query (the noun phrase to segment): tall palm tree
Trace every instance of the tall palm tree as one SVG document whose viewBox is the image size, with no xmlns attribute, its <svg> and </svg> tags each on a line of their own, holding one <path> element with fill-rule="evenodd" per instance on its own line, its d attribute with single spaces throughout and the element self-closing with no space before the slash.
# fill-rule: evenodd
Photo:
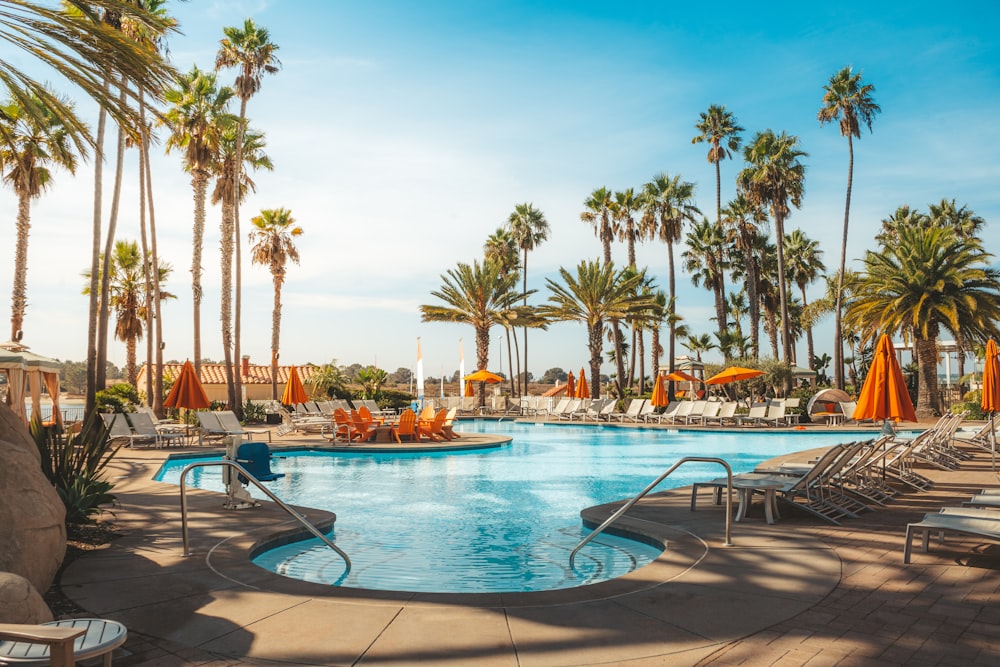
<svg viewBox="0 0 1000 667">
<path fill-rule="evenodd" d="M 605 321 L 626 319 L 633 310 L 646 308 L 651 305 L 651 297 L 637 293 L 645 277 L 644 273 L 638 272 L 625 273 L 617 271 L 612 263 L 601 263 L 584 260 L 577 266 L 576 275 L 560 267 L 561 284 L 551 279 L 546 280 L 550 293 L 547 304 L 542 310 L 551 321 L 576 321 L 585 325 L 587 329 L 590 360 L 590 387 L 593 399 L 599 397 L 602 338 Z M 623 395 L 620 374 L 617 379 L 619 396 Z"/>
<path fill-rule="evenodd" d="M 721 181 L 720 164 L 722 160 L 731 158 L 731 153 L 739 150 L 741 143 L 740 133 L 744 131 L 743 127 L 739 126 L 733 113 L 726 110 L 725 105 L 710 105 L 708 111 L 700 114 L 700 120 L 695 126 L 700 134 L 692 138 L 692 144 L 707 142 L 710 146 L 706 159 L 715 166 L 717 187 L 716 191 L 717 217 L 716 222 L 721 223 L 722 212 L 721 199 Z"/>
<path fill-rule="evenodd" d="M 640 224 L 641 233 L 644 237 L 652 239 L 658 238 L 667 244 L 668 258 L 668 278 L 667 319 L 669 328 L 668 347 L 668 371 L 673 373 L 676 341 L 675 315 L 676 287 L 676 278 L 674 260 L 674 244 L 680 240 L 684 222 L 694 223 L 696 215 L 700 215 L 700 211 L 694 204 L 695 184 L 681 180 L 680 174 L 671 177 L 666 173 L 659 173 L 643 186 L 640 201 L 643 213 Z"/>
<path fill-rule="evenodd" d="M 691 274 L 691 280 L 695 286 L 703 285 L 713 292 L 717 323 L 724 323 L 726 319 L 726 302 L 724 282 L 724 275 L 729 266 L 724 253 L 725 237 L 722 227 L 704 217 L 701 222 L 695 224 L 686 235 L 687 249 L 682 252 L 685 270 Z M 727 330 L 729 326 L 724 326 L 719 333 Z"/>
<path fill-rule="evenodd" d="M 446 322 L 470 324 L 474 327 L 477 352 L 477 369 L 486 369 L 488 365 L 490 328 L 495 325 L 502 325 L 505 314 L 510 308 L 511 304 L 523 296 L 516 290 L 519 275 L 515 272 L 504 273 L 498 263 L 488 259 L 480 263 L 474 260 L 472 264 L 460 263 L 441 277 L 444 285 L 430 294 L 440 300 L 444 305 L 420 305 L 423 322 Z M 485 394 L 484 383 L 480 383 L 479 394 L 479 405 L 485 407 Z"/>
<path fill-rule="evenodd" d="M 517 205 L 508 218 L 508 222 L 512 236 L 516 244 L 523 251 L 523 260 L 522 264 L 523 276 L 522 291 L 527 295 L 527 262 L 528 252 L 533 250 L 543 242 L 547 240 L 550 229 L 544 214 L 530 203 L 523 203 Z M 528 349 L 527 332 L 529 327 L 523 326 L 523 360 L 524 364 L 523 385 L 522 389 L 520 373 L 518 380 L 519 393 L 527 394 L 528 360 Z M 527 308 L 526 296 L 522 305 Z"/>
<path fill-rule="evenodd" d="M 954 199 L 948 200 L 943 198 L 939 204 L 929 204 L 929 223 L 952 227 L 960 237 L 968 238 L 980 236 L 980 232 L 985 225 L 985 220 L 965 205 L 959 207 Z"/>
<path fill-rule="evenodd" d="M 146 315 L 150 308 L 145 287 L 145 275 L 144 262 L 138 245 L 135 241 L 120 240 L 115 243 L 110 265 L 110 276 L 109 309 L 115 312 L 115 338 L 126 343 L 126 358 L 125 373 L 127 381 L 138 389 L 137 383 L 137 344 L 147 329 L 147 320 Z M 165 282 L 171 270 L 169 264 L 164 263 L 160 268 L 160 282 Z M 160 298 L 165 299 L 176 297 L 165 290 L 160 290 Z M 83 276 L 89 279 L 90 271 L 84 271 Z M 82 293 L 89 294 L 89 283 Z"/>
<path fill-rule="evenodd" d="M 742 261 L 736 261 L 732 264 L 745 278 L 750 326 L 751 354 L 755 360 L 759 355 L 760 305 L 758 286 L 760 279 L 760 261 L 758 252 L 760 245 L 761 227 L 766 221 L 766 216 L 762 208 L 752 203 L 744 193 L 739 193 L 723 210 L 723 223 L 728 241 L 740 255 Z"/>
<path fill-rule="evenodd" d="M 711 336 L 706 333 L 704 334 L 690 334 L 686 336 L 682 344 L 690 353 L 694 354 L 697 361 L 702 362 L 702 354 L 708 352 L 717 347 L 712 341 Z"/>
<path fill-rule="evenodd" d="M 807 309 L 809 304 L 806 292 L 806 287 L 817 279 L 826 268 L 822 260 L 822 251 L 819 247 L 818 241 L 811 239 L 800 229 L 794 229 L 791 233 L 785 236 L 784 240 L 786 260 L 786 269 L 788 278 L 798 286 L 801 294 L 803 308 Z M 815 353 L 811 326 L 806 325 L 805 329 L 809 363 L 811 366 Z"/>
<path fill-rule="evenodd" d="M 808 154 L 799 149 L 799 138 L 783 132 L 777 136 L 771 129 L 756 134 L 751 142 L 745 147 L 744 156 L 748 166 L 739 173 L 738 184 L 751 202 L 762 207 L 769 207 L 774 222 L 778 264 L 777 269 L 783 353 L 783 360 L 788 364 L 792 358 L 788 316 L 788 302 L 785 281 L 780 278 L 786 275 L 783 245 L 784 231 L 784 222 L 790 214 L 790 206 L 800 207 L 804 190 L 805 167 L 799 160 Z M 789 377 L 785 386 L 786 393 L 791 390 Z"/>
<path fill-rule="evenodd" d="M 260 90 L 264 74 L 274 74 L 280 69 L 281 63 L 275 55 L 279 47 L 271 41 L 268 30 L 255 24 L 252 19 L 246 18 L 242 27 L 227 27 L 223 29 L 225 37 L 221 40 L 215 63 L 216 69 L 235 67 L 238 71 L 234 86 L 240 101 L 240 110 L 236 141 L 236 169 L 233 175 L 234 189 L 238 190 L 244 161 L 243 154 L 243 138 L 246 127 L 246 109 L 248 100 Z M 234 201 L 233 213 L 234 265 L 235 300 L 234 305 L 234 357 L 238 363 L 241 358 L 241 319 L 242 305 L 241 258 L 239 198 Z M 242 373 L 237 372 L 234 377 L 237 396 L 242 394 Z M 277 363 L 272 359 L 272 368 Z"/>
<path fill-rule="evenodd" d="M 261 169 L 272 170 L 273 166 L 269 156 L 264 151 L 266 144 L 263 133 L 252 129 L 245 130 L 242 152 L 244 167 L 240 172 L 240 188 L 238 198 L 235 188 L 237 127 L 235 123 L 222 132 L 219 158 L 212 171 L 216 177 L 215 185 L 211 197 L 212 204 L 221 204 L 222 211 L 220 228 L 221 252 L 221 320 L 226 380 L 229 405 L 236 407 L 240 402 L 233 370 L 232 311 L 232 269 L 234 241 L 234 211 L 237 198 L 241 203 L 249 192 L 255 191 L 255 182 L 247 175 L 247 168 L 256 171 Z"/>
<path fill-rule="evenodd" d="M 13 97 L 0 106 L 0 131 L 6 139 L 0 145 L 0 173 L 4 182 L 10 185 L 17 197 L 16 238 L 10 340 L 18 341 L 22 338 L 24 317 L 27 304 L 27 267 L 31 201 L 39 197 L 52 183 L 52 167 L 61 167 L 74 174 L 78 156 L 69 135 L 69 130 L 41 99 L 34 97 L 24 100 Z"/>
<path fill-rule="evenodd" d="M 658 289 L 651 296 L 651 304 L 648 312 L 651 335 L 651 378 L 658 378 L 660 369 L 659 360 L 663 353 L 663 349 L 660 339 L 660 331 L 668 313 L 667 306 L 667 296 L 663 291 Z"/>
<path fill-rule="evenodd" d="M 614 230 L 618 240 L 626 244 L 629 267 L 635 267 L 635 244 L 638 237 L 638 232 L 635 222 L 634 215 L 641 205 L 632 188 L 628 188 L 623 191 L 616 191 L 610 206 L 610 209 L 614 223 Z"/>
<path fill-rule="evenodd" d="M 176 87 L 166 91 L 166 101 L 172 105 L 164 114 L 164 120 L 171 130 L 166 145 L 167 151 L 177 148 L 184 150 L 184 167 L 191 175 L 194 203 L 193 246 L 191 267 L 193 300 L 193 352 L 196 373 L 200 373 L 201 353 L 200 309 L 202 298 L 201 275 L 206 196 L 209 179 L 219 157 L 223 134 L 236 120 L 228 111 L 228 104 L 233 96 L 233 90 L 227 87 L 218 88 L 215 73 L 201 71 L 195 65 L 191 71 L 178 77 Z"/>
<path fill-rule="evenodd" d="M 1000 318 L 1000 271 L 990 267 L 991 254 L 986 252 L 977 238 L 961 238 L 953 228 L 937 226 L 908 226 L 899 228 L 896 242 L 881 247 L 879 252 L 867 251 L 863 260 L 864 268 L 852 285 L 854 293 L 845 313 L 844 324 L 863 332 L 864 339 L 871 339 L 880 331 L 899 332 L 908 337 L 912 335 L 919 368 L 918 400 L 916 410 L 918 417 L 935 417 L 941 410 L 937 382 L 937 340 L 942 328 L 956 334 L 962 331 L 967 340 L 980 340 L 997 335 Z"/>
<path fill-rule="evenodd" d="M 823 105 L 817 115 L 821 125 L 838 120 L 840 134 L 848 139 L 849 159 L 839 274 L 841 281 L 838 285 L 838 293 L 835 308 L 834 372 L 836 388 L 844 389 L 842 310 L 843 302 L 841 294 L 846 265 L 847 244 L 853 177 L 853 138 L 861 138 L 860 129 L 862 124 L 866 125 L 871 133 L 874 118 L 881 110 L 872 97 L 875 86 L 863 83 L 861 71 L 855 74 L 851 66 L 846 66 L 834 74 L 824 88 Z"/>
<path fill-rule="evenodd" d="M 486 259 L 497 262 L 502 273 L 506 274 L 520 271 L 520 263 L 518 247 L 512 234 L 507 227 L 498 227 L 487 239 L 484 245 L 484 255 Z"/>
<path fill-rule="evenodd" d="M 605 186 L 593 191 L 584 202 L 585 211 L 580 214 L 581 220 L 592 225 L 602 245 L 604 264 L 611 264 L 611 245 L 614 238 L 614 231 L 611 208 L 613 200 L 613 195 Z"/>
<path fill-rule="evenodd" d="M 288 261 L 299 264 L 299 254 L 293 240 L 304 232 L 292 217 L 290 210 L 283 208 L 261 210 L 260 214 L 250 220 L 254 228 L 250 231 L 251 253 L 253 263 L 268 267 L 271 273 L 274 289 L 274 295 L 272 315 L 271 362 L 272 400 L 277 400 L 277 364 L 279 348 L 281 313 L 281 291 L 285 277 L 285 268 Z"/>
</svg>

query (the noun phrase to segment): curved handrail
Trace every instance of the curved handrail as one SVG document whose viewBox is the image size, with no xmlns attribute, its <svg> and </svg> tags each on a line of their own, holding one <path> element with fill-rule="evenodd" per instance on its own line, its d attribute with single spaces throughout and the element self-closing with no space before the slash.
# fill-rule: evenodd
<svg viewBox="0 0 1000 667">
<path fill-rule="evenodd" d="M 570 553 L 570 567 L 573 567 L 575 556 L 578 551 L 596 537 L 666 478 L 675 470 L 682 465 L 689 462 L 719 463 L 727 470 L 727 498 L 725 518 L 725 541 L 724 546 L 732 546 L 731 537 L 732 507 L 732 470 L 728 463 L 721 458 L 709 457 L 686 457 L 679 460 L 664 473 L 646 487 L 636 496 L 630 500 L 607 519 L 590 534 L 581 541 Z"/>
<path fill-rule="evenodd" d="M 227 466 L 235 469 L 262 491 L 283 510 L 344 559 L 348 573 L 351 568 L 351 561 L 347 554 L 333 543 L 302 515 L 285 503 L 264 486 L 249 472 L 245 468 L 234 461 L 226 460 L 194 462 L 184 468 L 180 476 L 182 532 L 183 546 L 183 556 L 190 556 L 194 554 L 189 550 L 187 519 L 187 505 L 185 480 L 189 471 L 198 467 L 217 466 Z"/>
</svg>

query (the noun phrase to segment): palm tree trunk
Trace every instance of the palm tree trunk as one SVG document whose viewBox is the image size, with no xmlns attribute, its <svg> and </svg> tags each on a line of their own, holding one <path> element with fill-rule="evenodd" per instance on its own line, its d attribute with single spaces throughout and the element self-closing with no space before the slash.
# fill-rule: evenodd
<svg viewBox="0 0 1000 667">
<path fill-rule="evenodd" d="M 233 305 L 233 235 L 232 204 L 223 196 L 220 230 L 221 244 L 221 329 L 224 358 L 224 371 L 226 380 L 228 403 L 230 407 L 237 403 L 237 396 L 234 378 L 233 359 L 232 309 Z"/>
<path fill-rule="evenodd" d="M 602 360 L 601 355 L 602 349 L 603 327 L 603 321 L 599 320 L 588 327 L 588 346 L 590 353 L 590 370 L 591 378 L 590 382 L 591 398 L 598 398 L 600 395 L 600 371 Z"/>
<path fill-rule="evenodd" d="M 476 327 L 477 370 L 488 368 L 489 352 L 489 327 Z M 485 382 L 480 382 L 478 388 L 479 408 L 485 408 Z"/>
<path fill-rule="evenodd" d="M 146 194 L 148 201 L 150 246 L 151 253 L 152 293 L 152 302 L 148 304 L 148 308 L 153 315 L 154 327 L 155 331 L 147 331 L 147 335 L 152 341 L 155 332 L 154 350 L 155 358 L 155 367 L 152 397 L 152 406 L 155 413 L 159 417 L 163 417 L 163 350 L 162 327 L 162 299 L 160 287 L 160 277 L 155 220 L 155 212 L 149 156 L 148 130 L 144 135 L 143 142 L 141 149 L 145 158 L 143 162 L 146 182 Z"/>
<path fill-rule="evenodd" d="M 152 405 L 153 374 L 152 370 L 153 348 L 152 321 L 153 317 L 151 264 L 149 256 L 149 244 L 147 231 L 145 167 L 146 154 L 144 150 L 146 139 L 144 108 L 140 91 L 140 111 L 142 126 L 140 130 L 139 163 L 139 207 L 141 250 L 143 274 L 144 327 L 146 334 L 146 348 L 145 403 L 148 407 Z"/>
<path fill-rule="evenodd" d="M 522 375 L 518 376 L 518 395 L 528 395 L 528 341 L 527 334 L 528 328 L 526 325 L 523 329 L 524 353 L 524 363 L 522 368 L 519 358 L 518 367 L 523 369 L 523 390 L 522 387 Z M 523 252 L 523 288 L 522 290 L 525 295 L 523 301 L 523 305 L 527 308 L 527 263 L 528 251 L 526 247 Z"/>
<path fill-rule="evenodd" d="M 618 319 L 611 320 L 612 326 L 612 336 L 614 347 L 614 354 L 616 369 L 616 378 L 615 380 L 616 388 L 619 398 L 624 398 L 625 395 L 624 390 L 625 373 L 624 360 L 622 357 L 622 351 L 624 339 Z"/>
<path fill-rule="evenodd" d="M 719 332 L 720 334 L 724 334 L 728 330 L 726 302 L 725 296 L 723 275 L 721 269 L 717 269 L 712 284 L 715 302 L 716 316 Z"/>
<path fill-rule="evenodd" d="M 505 327 L 508 350 L 508 364 L 510 377 L 509 378 L 510 388 L 512 397 L 515 395 L 515 382 L 514 365 L 511 342 L 511 333 L 512 329 Z M 513 337 L 515 342 L 517 338 L 515 332 Z"/>
<path fill-rule="evenodd" d="M 26 282 L 28 247 L 28 241 L 30 226 L 30 193 L 22 188 L 18 193 L 17 233 L 12 301 L 11 330 L 11 341 L 20 341 L 23 330 L 23 320 L 27 302 L 26 297 Z"/>
<path fill-rule="evenodd" d="M 774 215 L 777 240 L 776 244 L 778 264 L 778 280 L 781 326 L 781 334 L 783 361 L 791 364 L 791 346 L 788 317 L 787 287 L 785 277 L 785 265 L 783 248 L 784 230 L 784 220 L 782 216 Z M 785 379 L 785 396 L 791 391 L 790 379 Z"/>
<path fill-rule="evenodd" d="M 651 331 L 651 375 L 654 381 L 654 383 L 659 375 L 660 338 L 659 324 L 657 321 Z"/>
<path fill-rule="evenodd" d="M 668 252 L 668 286 L 669 292 L 667 308 L 668 308 L 668 323 L 669 329 L 668 372 L 674 372 L 676 335 L 675 300 L 676 291 L 675 270 L 672 239 L 668 238 L 667 242 Z"/>
<path fill-rule="evenodd" d="M 637 339 L 639 375 L 639 384 L 638 392 L 641 396 L 645 391 L 645 373 L 644 358 L 645 354 L 643 330 L 637 328 Z"/>
<path fill-rule="evenodd" d="M 235 241 L 234 294 L 234 356 L 239 368 L 235 374 L 234 382 L 236 394 L 238 398 L 235 411 L 240 419 L 243 419 L 242 402 L 242 352 L 241 347 L 242 295 L 242 262 L 240 222 L 239 208 L 241 197 L 240 185 L 242 181 L 243 157 L 243 141 L 245 126 L 247 100 L 241 97 L 240 122 L 236 135 L 236 166 L 234 178 L 233 231 L 233 237 Z"/>
<path fill-rule="evenodd" d="M 810 327 L 806 327 L 807 351 L 808 357 L 806 367 L 812 369 L 813 359 L 815 355 L 814 348 L 814 344 L 811 325 Z M 805 284 L 800 285 L 803 302 L 803 308 L 807 308 L 808 304 L 806 296 Z"/>
<path fill-rule="evenodd" d="M 126 365 L 125 372 L 127 380 L 131 385 L 135 386 L 137 378 L 137 342 L 135 338 L 130 336 L 126 341 Z"/>
<path fill-rule="evenodd" d="M 108 327 L 110 312 L 110 265 L 114 246 L 120 201 L 125 145 L 125 132 L 119 125 L 117 134 L 116 171 L 109 218 L 108 230 L 105 245 L 101 276 L 101 286 L 97 346 L 96 385 L 99 391 L 106 386 L 106 374 L 108 343 Z M 123 106 L 127 98 L 126 84 L 123 80 L 120 89 L 120 101 Z"/>
<path fill-rule="evenodd" d="M 635 386 L 635 376 L 637 347 L 637 329 L 633 326 L 631 329 L 631 342 L 629 356 L 629 365 L 627 373 L 628 380 L 627 385 L 630 388 Z"/>
<path fill-rule="evenodd" d="M 752 354 L 754 359 L 759 359 L 760 331 L 760 307 L 759 284 L 759 275 L 757 259 L 754 255 L 748 238 L 744 257 L 747 264 L 747 279 L 748 309 L 749 313 Z"/>
<path fill-rule="evenodd" d="M 844 389 L 843 352 L 843 339 L 842 316 L 844 275 L 846 268 L 846 258 L 853 173 L 853 138 L 849 132 L 847 135 L 849 147 L 849 166 L 846 193 L 844 221 L 842 240 L 840 266 L 837 285 L 835 308 L 834 372 L 835 378 L 835 388 Z"/>
<path fill-rule="evenodd" d="M 283 274 L 278 272 L 273 273 L 274 296 L 272 316 L 272 338 L 271 343 L 272 357 L 272 400 L 277 400 L 277 363 L 280 346 L 281 296 L 281 289 L 283 281 Z M 241 369 L 238 374 L 242 373 Z"/>
<path fill-rule="evenodd" d="M 513 349 L 516 360 L 514 367 L 510 370 L 513 372 L 515 367 L 518 372 L 518 376 L 516 384 L 512 381 L 512 395 L 516 396 L 521 394 L 521 375 L 520 371 L 521 367 L 520 352 L 518 343 L 518 339 L 516 335 L 516 330 L 512 326 L 513 338 Z M 524 383 L 524 393 L 526 393 L 527 387 L 527 381 L 525 378 Z M 515 386 L 517 387 L 518 393 L 514 395 L 513 391 Z M 508 354 L 510 354 L 510 346 L 508 343 Z"/>
<path fill-rule="evenodd" d="M 918 418 L 931 418 L 939 416 L 941 412 L 938 392 L 937 373 L 937 358 L 936 333 L 929 333 L 928 338 L 916 337 L 914 341 L 918 364 L 918 398 L 915 411 Z"/>
<path fill-rule="evenodd" d="M 103 146 L 107 121 L 107 113 L 102 105 L 99 110 L 97 130 L 95 141 L 94 168 L 94 192 L 92 230 L 92 249 L 89 294 L 87 354 L 87 382 L 85 402 L 85 410 L 88 415 L 95 409 L 97 385 L 97 344 L 99 293 L 99 271 L 102 221 L 103 167 L 104 159 Z M 110 83 L 106 80 L 104 84 L 106 91 L 109 87 Z"/>
<path fill-rule="evenodd" d="M 201 282 L 202 266 L 202 256 L 205 218 L 205 203 L 207 191 L 208 175 L 204 170 L 192 170 L 192 184 L 194 200 L 194 214 L 192 260 L 191 270 L 192 278 L 193 328 L 193 348 L 194 364 L 197 377 L 201 377 L 200 371 L 201 361 L 200 310 L 203 294 Z"/>
</svg>

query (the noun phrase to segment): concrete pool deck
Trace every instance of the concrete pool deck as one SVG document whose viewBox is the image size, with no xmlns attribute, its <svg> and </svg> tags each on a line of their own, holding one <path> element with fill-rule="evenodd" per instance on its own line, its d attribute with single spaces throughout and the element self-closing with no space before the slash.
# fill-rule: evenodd
<svg viewBox="0 0 1000 667">
<path fill-rule="evenodd" d="M 120 506 L 113 511 L 121 534 L 106 550 L 87 554 L 70 564 L 59 579 L 63 592 L 92 615 L 119 620 L 129 628 L 130 638 L 114 660 L 117 665 L 515 665 L 876 664 L 996 664 L 995 637 L 1000 619 L 1000 545 L 978 545 L 975 540 L 954 538 L 924 554 L 916 551 L 912 565 L 901 564 L 905 525 L 944 505 L 956 505 L 980 489 L 997 485 L 988 455 L 980 451 L 958 471 L 920 470 L 937 481 L 933 492 L 902 495 L 885 508 L 834 527 L 782 506 L 784 518 L 775 525 L 765 525 L 758 505 L 749 521 L 733 524 L 733 546 L 724 546 L 723 509 L 706 501 L 691 513 L 689 488 L 659 493 L 638 504 L 622 520 L 635 529 L 665 537 L 669 547 L 655 563 L 621 578 L 592 586 L 538 593 L 467 595 L 400 594 L 329 587 L 284 578 L 251 565 L 246 555 L 255 543 L 292 527 L 287 516 L 268 502 L 255 510 L 223 511 L 219 494 L 189 491 L 191 557 L 182 556 L 178 487 L 150 480 L 168 453 L 205 451 L 193 446 L 183 450 L 121 450 L 110 468 Z M 319 445 L 317 437 L 285 437 L 274 446 Z M 584 515 L 595 522 L 611 513 L 613 506 L 589 508 Z M 332 519 L 329 513 L 298 508 L 319 525 Z M 463 444 L 480 442 L 483 436 L 463 434 Z"/>
</svg>

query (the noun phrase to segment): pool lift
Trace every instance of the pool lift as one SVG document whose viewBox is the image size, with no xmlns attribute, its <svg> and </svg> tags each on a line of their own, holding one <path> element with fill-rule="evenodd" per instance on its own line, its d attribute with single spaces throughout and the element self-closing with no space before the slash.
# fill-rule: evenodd
<svg viewBox="0 0 1000 667">
<path fill-rule="evenodd" d="M 266 443 L 249 442 L 241 444 L 241 436 L 235 435 L 228 438 L 224 459 L 238 463 L 258 482 L 272 481 L 284 477 L 284 473 L 273 473 L 270 468 L 271 453 Z M 226 501 L 222 507 L 233 510 L 253 508 L 261 505 L 248 493 L 247 486 L 249 479 L 234 467 L 224 466 L 222 475 L 226 490 Z"/>
</svg>

